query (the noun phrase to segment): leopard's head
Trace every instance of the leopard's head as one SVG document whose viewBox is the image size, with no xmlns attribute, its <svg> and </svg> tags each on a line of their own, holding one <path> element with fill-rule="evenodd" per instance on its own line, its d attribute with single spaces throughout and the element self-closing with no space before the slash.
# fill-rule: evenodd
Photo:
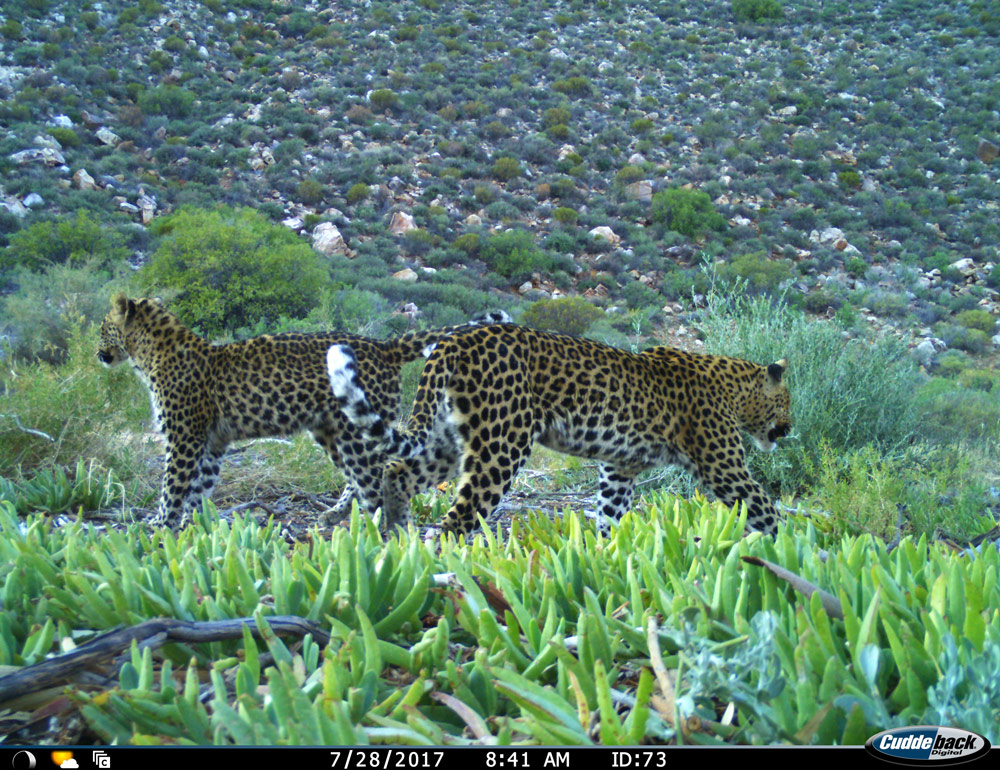
<svg viewBox="0 0 1000 770">
<path fill-rule="evenodd" d="M 123 293 L 118 293 L 111 299 L 111 309 L 102 322 L 100 332 L 100 340 L 97 352 L 97 356 L 102 363 L 110 367 L 116 366 L 126 360 L 129 356 L 125 346 L 126 332 L 127 327 L 135 318 L 137 311 L 136 301 L 127 299 Z"/>
<path fill-rule="evenodd" d="M 774 451 L 777 447 L 777 440 L 788 435 L 791 430 L 790 405 L 790 395 L 782 378 L 788 366 L 786 358 L 762 368 L 755 384 L 753 396 L 745 406 L 743 427 L 750 435 L 759 449 L 768 452 Z"/>
</svg>

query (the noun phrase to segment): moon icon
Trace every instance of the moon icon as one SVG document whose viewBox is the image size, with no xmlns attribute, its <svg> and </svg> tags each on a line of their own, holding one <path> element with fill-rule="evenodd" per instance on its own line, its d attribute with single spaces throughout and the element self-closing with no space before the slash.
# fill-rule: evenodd
<svg viewBox="0 0 1000 770">
<path fill-rule="evenodd" d="M 35 757 L 31 752 L 22 750 L 17 752 L 12 759 L 12 766 L 14 770 L 31 770 L 36 767 L 36 761 Z"/>
</svg>

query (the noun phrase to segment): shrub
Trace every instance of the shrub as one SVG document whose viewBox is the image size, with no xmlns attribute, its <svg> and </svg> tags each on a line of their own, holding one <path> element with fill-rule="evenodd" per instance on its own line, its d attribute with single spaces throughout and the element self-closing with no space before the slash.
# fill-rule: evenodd
<svg viewBox="0 0 1000 770">
<path fill-rule="evenodd" d="M 592 87 L 590 82 L 586 77 L 580 76 L 576 76 L 561 80 L 555 81 L 552 86 L 553 90 L 565 94 L 575 96 L 586 96 L 592 94 Z"/>
<path fill-rule="evenodd" d="M 651 205 L 651 216 L 654 221 L 662 224 L 669 229 L 690 237 L 696 237 L 703 234 L 708 230 L 720 231 L 726 229 L 726 221 L 715 209 L 708 194 L 700 190 L 680 188 L 672 188 L 653 195 Z"/>
<path fill-rule="evenodd" d="M 772 485 L 793 493 L 815 480 L 822 446 L 826 445 L 837 452 L 861 449 L 870 444 L 883 455 L 902 449 L 919 429 L 913 394 L 923 379 L 904 345 L 891 337 L 846 338 L 839 325 L 811 318 L 781 302 L 710 291 L 700 321 L 705 334 L 706 352 L 732 356 L 765 364 L 785 357 L 789 362 L 787 377 L 792 400 L 793 434 L 772 454 L 750 453 L 750 461 Z"/>
<path fill-rule="evenodd" d="M 299 200 L 308 205 L 320 203 L 324 199 L 325 191 L 323 185 L 314 179 L 307 178 L 300 181 L 297 188 L 297 195 Z"/>
<path fill-rule="evenodd" d="M 516 158 L 508 157 L 501 157 L 496 160 L 493 166 L 492 171 L 493 176 L 502 181 L 508 181 L 521 175 L 522 171 L 519 163 Z"/>
<path fill-rule="evenodd" d="M 856 171 L 852 169 L 840 171 L 837 175 L 838 184 L 845 189 L 860 189 L 863 180 L 860 174 Z"/>
<path fill-rule="evenodd" d="M 992 314 L 985 310 L 981 309 L 969 309 L 958 313 L 955 319 L 958 324 L 973 329 L 977 329 L 985 333 L 992 334 L 996 326 L 996 319 Z"/>
<path fill-rule="evenodd" d="M 783 14 L 783 8 L 777 0 L 732 0 L 731 6 L 734 14 L 737 18 L 757 22 L 764 20 L 781 18 Z"/>
<path fill-rule="evenodd" d="M 349 204 L 355 204 L 365 200 L 370 196 L 371 190 L 369 185 L 360 182 L 353 185 L 347 192 L 346 199 Z"/>
<path fill-rule="evenodd" d="M 574 209 L 567 207 L 557 207 L 553 212 L 553 219 L 564 225 L 575 225 L 578 219 L 578 214 Z"/>
<path fill-rule="evenodd" d="M 62 147 L 76 147 L 81 144 L 81 140 L 78 134 L 72 128 L 55 127 L 47 129 L 47 133 L 59 142 Z"/>
<path fill-rule="evenodd" d="M 187 117 L 190 113 L 195 100 L 195 94 L 176 85 L 162 85 L 143 92 L 139 98 L 139 106 L 146 115 L 163 115 L 169 118 L 178 119 Z"/>
<path fill-rule="evenodd" d="M 493 271 L 508 278 L 530 274 L 534 271 L 546 271 L 557 265 L 554 259 L 536 246 L 532 234 L 523 230 L 511 230 L 490 236 L 480 247 L 480 256 Z"/>
<path fill-rule="evenodd" d="M 533 303 L 524 312 L 520 320 L 525 325 L 542 330 L 578 336 L 582 336 L 593 323 L 604 315 L 601 309 L 591 304 L 581 297 L 566 297 L 568 298 L 545 299 Z"/>
<path fill-rule="evenodd" d="M 101 466 L 136 472 L 140 454 L 138 426 L 149 416 L 149 400 L 143 393 L 143 386 L 127 366 L 110 370 L 101 365 L 94 353 L 97 347 L 98 334 L 97 325 L 88 325 L 69 308 L 64 316 L 69 347 L 64 361 L 56 365 L 40 362 L 22 366 L 5 366 L 0 373 L 0 391 L 4 394 L 0 430 L 0 477 L 15 477 L 33 468 L 70 466 L 83 459 Z M 102 314 L 107 312 L 107 298 Z"/>
<path fill-rule="evenodd" d="M 375 89 L 369 96 L 369 101 L 374 109 L 381 112 L 387 111 L 393 108 L 398 101 L 398 97 L 396 93 L 390 89 Z"/>
<path fill-rule="evenodd" d="M 311 247 L 286 228 L 271 222 L 255 210 L 222 208 L 212 211 L 185 209 L 157 221 L 155 231 L 164 238 L 139 277 L 147 289 L 169 289 L 179 292 L 171 307 L 185 323 L 197 327 L 206 335 L 217 335 L 243 327 L 253 327 L 261 318 L 275 323 L 281 315 L 296 318 L 305 316 L 318 302 L 321 289 L 328 278 L 327 270 Z"/>
<path fill-rule="evenodd" d="M 563 107 L 553 107 L 545 110 L 543 114 L 543 125 L 547 128 L 558 125 L 565 125 L 569 123 L 570 118 L 570 114 L 569 110 Z"/>
<path fill-rule="evenodd" d="M 773 293 L 778 290 L 781 284 L 791 278 L 793 274 L 790 262 L 786 260 L 770 260 L 764 251 L 746 254 L 735 258 L 721 268 L 720 273 L 723 278 L 731 282 L 742 281 L 746 282 L 747 287 L 757 292 Z"/>
<path fill-rule="evenodd" d="M 41 269 L 51 264 L 69 263 L 78 266 L 88 261 L 97 265 L 117 263 L 125 259 L 129 253 L 122 238 L 116 231 L 104 227 L 90 218 L 86 211 L 80 209 L 74 217 L 51 221 L 38 222 L 11 235 L 9 245 L 0 256 L 0 268 L 7 269 L 19 266 L 32 270 Z"/>
<path fill-rule="evenodd" d="M 0 316 L 3 320 L 0 332 L 9 348 L 7 352 L 17 361 L 43 361 L 54 364 L 62 363 L 65 359 L 71 336 L 80 326 L 99 321 L 108 311 L 111 288 L 108 271 L 100 268 L 96 259 L 74 266 L 67 262 L 50 265 L 36 273 L 23 268 L 13 273 L 18 289 L 0 299 Z"/>
</svg>

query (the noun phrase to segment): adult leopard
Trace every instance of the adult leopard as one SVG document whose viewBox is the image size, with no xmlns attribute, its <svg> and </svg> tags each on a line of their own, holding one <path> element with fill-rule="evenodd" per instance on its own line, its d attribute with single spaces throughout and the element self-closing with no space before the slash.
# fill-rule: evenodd
<svg viewBox="0 0 1000 770">
<path fill-rule="evenodd" d="M 783 378 L 788 363 L 783 359 L 766 366 L 733 358 L 689 353 L 663 346 L 635 354 L 593 341 L 506 324 L 463 329 L 440 341 L 425 366 L 407 431 L 396 432 L 363 383 L 363 360 L 348 342 L 331 346 L 326 358 L 332 392 L 341 400 L 345 415 L 389 456 L 399 458 L 384 469 L 384 516 L 390 524 L 408 517 L 410 496 L 457 474 L 457 498 L 443 521 L 444 530 L 465 534 L 475 527 L 478 515 L 488 516 L 505 495 L 536 441 L 555 450 L 600 461 L 599 506 L 602 527 L 621 518 L 631 505 L 637 475 L 643 470 L 665 464 L 681 465 L 727 506 L 742 500 L 748 508 L 748 527 L 772 534 L 780 517 L 774 503 L 747 471 L 741 431 L 747 431 L 761 449 L 769 452 L 790 429 L 790 397 Z"/>
<path fill-rule="evenodd" d="M 157 512 L 151 519 L 152 525 L 185 524 L 203 496 L 210 496 L 219 475 L 221 459 L 232 440 L 288 435 L 307 429 L 345 474 L 348 482 L 336 505 L 322 517 L 325 524 L 344 512 L 355 497 L 363 509 L 373 512 L 381 503 L 381 472 L 385 456 L 346 419 L 330 391 L 325 363 L 330 345 L 349 344 L 357 353 L 358 383 L 370 396 L 372 405 L 391 422 L 396 416 L 399 404 L 399 376 L 401 365 L 428 354 L 431 347 L 459 327 L 405 333 L 396 339 L 376 340 L 342 332 L 266 335 L 227 344 L 213 344 L 191 331 L 159 301 L 147 298 L 131 299 L 120 293 L 112 298 L 111 308 L 101 325 L 98 357 L 107 367 L 129 361 L 150 392 L 155 427 L 166 438 L 166 465 Z M 482 316 L 481 323 L 508 320 L 507 314 L 500 311 Z"/>
</svg>

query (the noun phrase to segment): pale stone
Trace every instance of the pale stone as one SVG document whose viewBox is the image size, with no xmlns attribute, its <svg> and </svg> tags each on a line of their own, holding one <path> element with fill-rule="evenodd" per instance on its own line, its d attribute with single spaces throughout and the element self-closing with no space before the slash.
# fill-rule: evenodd
<svg viewBox="0 0 1000 770">
<path fill-rule="evenodd" d="M 312 248 L 327 256 L 331 256 L 335 254 L 346 254 L 348 250 L 346 243 L 337 227 L 331 223 L 324 222 L 317 225 L 312 232 Z"/>
<path fill-rule="evenodd" d="M 404 212 L 397 211 L 393 215 L 389 227 L 389 232 L 395 235 L 400 235 L 410 231 L 416 229 L 414 219 L 411 215 Z"/>
<path fill-rule="evenodd" d="M 392 275 L 392 278 L 405 282 L 414 282 L 418 280 L 418 276 L 416 272 L 409 268 L 405 268 L 397 272 Z"/>
</svg>

